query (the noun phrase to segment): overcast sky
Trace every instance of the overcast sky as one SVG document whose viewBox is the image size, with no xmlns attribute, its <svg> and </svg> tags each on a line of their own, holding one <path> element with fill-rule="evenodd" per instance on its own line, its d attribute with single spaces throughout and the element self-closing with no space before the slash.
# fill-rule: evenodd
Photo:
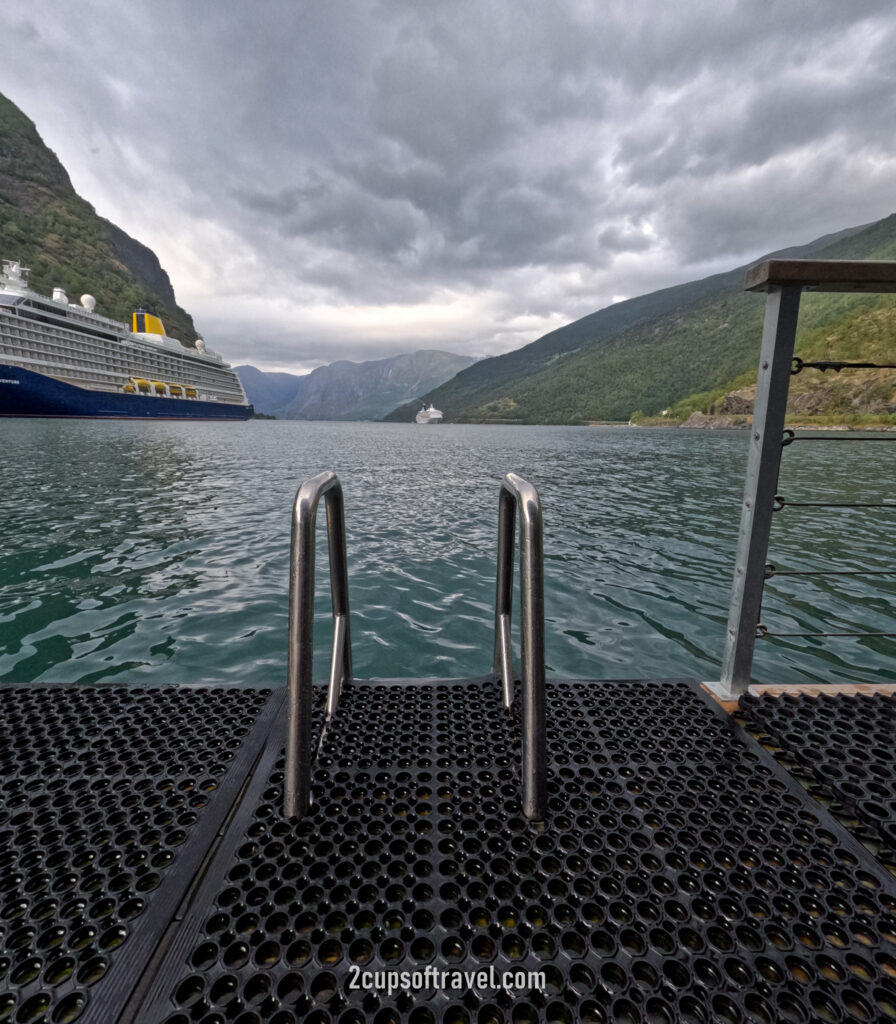
<svg viewBox="0 0 896 1024">
<path fill-rule="evenodd" d="M 498 355 L 611 302 L 745 263 L 768 251 L 896 211 L 896 7 L 891 0 L 550 0 L 107 0 L 31 0 L 5 9 L 0 42 L 0 90 L 22 108 L 69 171 L 76 190 L 108 218 L 154 249 L 206 341 L 232 362 L 300 372 L 339 358 L 372 359 L 426 347 L 479 355 Z"/>
</svg>

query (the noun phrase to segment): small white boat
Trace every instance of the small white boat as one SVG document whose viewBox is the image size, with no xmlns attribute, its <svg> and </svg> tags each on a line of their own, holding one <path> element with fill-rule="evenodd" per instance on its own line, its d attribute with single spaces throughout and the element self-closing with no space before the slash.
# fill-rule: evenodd
<svg viewBox="0 0 896 1024">
<path fill-rule="evenodd" d="M 443 418 L 443 413 L 436 409 L 432 404 L 427 410 L 425 402 L 421 409 L 416 415 L 416 423 L 423 424 L 440 423 Z"/>
</svg>

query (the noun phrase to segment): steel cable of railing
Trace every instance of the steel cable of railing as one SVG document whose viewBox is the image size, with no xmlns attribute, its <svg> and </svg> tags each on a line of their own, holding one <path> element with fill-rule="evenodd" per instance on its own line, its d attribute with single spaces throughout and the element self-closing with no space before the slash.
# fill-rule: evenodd
<svg viewBox="0 0 896 1024">
<path fill-rule="evenodd" d="M 830 508 L 835 509 L 873 509 L 896 510 L 896 502 L 796 502 L 785 499 L 783 495 L 778 494 L 774 496 L 773 512 L 779 512 L 787 508 L 816 509 Z"/>
<path fill-rule="evenodd" d="M 857 638 L 880 637 L 896 637 L 896 632 L 872 632 L 860 631 L 838 632 L 777 632 L 771 631 L 761 622 L 756 628 L 756 639 L 773 638 Z"/>
<path fill-rule="evenodd" d="M 836 576 L 896 575 L 896 569 L 874 570 L 865 569 L 853 570 L 779 570 L 775 565 L 768 563 L 765 568 L 765 579 L 768 580 L 776 576 L 808 577 L 817 576 L 821 577 Z"/>
<path fill-rule="evenodd" d="M 896 576 L 896 569 L 808 570 L 778 569 L 773 563 L 765 563 L 764 582 L 776 577 L 812 578 L 882 576 Z M 880 631 L 825 631 L 779 632 L 771 630 L 761 622 L 756 627 L 756 639 L 775 638 L 787 639 L 796 638 L 896 638 L 896 632 Z M 788 500 L 776 493 L 773 503 L 773 512 L 780 512 L 786 509 L 865 509 L 896 510 L 896 502 L 796 502 Z M 855 441 L 896 440 L 896 437 L 821 437 L 814 435 L 799 435 L 789 428 L 783 431 L 782 448 L 802 440 L 825 441 Z M 820 368 L 871 368 L 871 364 L 828 364 L 827 367 L 794 359 L 794 364 L 800 363 L 792 372 L 797 373 L 804 367 L 813 366 Z M 874 368 L 890 368 L 875 365 Z"/>
<path fill-rule="evenodd" d="M 852 442 L 856 443 L 873 442 L 896 442 L 896 433 L 889 435 L 869 436 L 865 434 L 859 436 L 831 433 L 823 435 L 817 434 L 796 435 L 794 429 L 788 428 L 783 433 L 782 447 L 786 447 L 794 443 L 806 441 L 815 442 Z"/>
<path fill-rule="evenodd" d="M 792 362 L 791 375 L 797 375 L 804 369 L 814 368 L 824 372 L 831 370 L 838 373 L 845 369 L 896 369 L 896 364 L 879 364 L 867 362 L 854 362 L 831 360 L 805 361 L 798 357 L 793 357 Z"/>
</svg>

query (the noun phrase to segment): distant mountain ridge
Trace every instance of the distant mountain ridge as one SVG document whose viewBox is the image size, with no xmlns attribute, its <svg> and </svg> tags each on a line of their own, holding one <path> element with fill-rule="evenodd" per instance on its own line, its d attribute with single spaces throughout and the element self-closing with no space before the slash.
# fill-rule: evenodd
<svg viewBox="0 0 896 1024">
<path fill-rule="evenodd" d="M 257 413 L 274 416 L 276 410 L 289 403 L 295 395 L 302 376 L 283 372 L 270 372 L 262 371 L 251 365 L 240 365 L 233 368 L 240 379 L 247 397 Z"/>
<path fill-rule="evenodd" d="M 475 422 L 578 423 L 606 420 L 626 421 L 636 413 L 654 417 L 673 404 L 721 389 L 756 370 L 764 307 L 764 296 L 743 292 L 744 273 L 751 263 L 722 274 L 655 292 L 611 305 L 554 331 L 520 349 L 477 363 L 422 397 L 444 411 L 446 420 Z M 896 259 L 896 214 L 876 222 L 850 228 L 769 255 L 821 259 Z M 837 322 L 847 334 L 850 318 L 872 309 L 888 310 L 890 297 L 825 294 L 804 297 L 798 341 Z M 385 419 L 406 420 L 408 408 L 396 408 Z M 896 339 L 896 311 L 890 321 L 891 337 Z"/>
<path fill-rule="evenodd" d="M 97 312 L 127 322 L 134 309 L 144 306 L 151 309 L 161 317 L 169 334 L 188 346 L 194 345 L 197 333 L 190 315 L 177 304 L 171 283 L 153 251 L 98 214 L 89 203 L 76 194 L 64 166 L 42 140 L 33 123 L 7 97 L 0 95 L 0 258 L 17 260 L 30 269 L 29 286 L 43 294 L 52 294 L 53 287 L 63 287 L 74 302 L 85 292 L 97 298 Z"/>
<path fill-rule="evenodd" d="M 340 360 L 301 376 L 282 373 L 269 373 L 248 365 L 235 367 L 248 397 L 258 412 L 286 419 L 329 420 L 379 420 L 397 405 L 416 399 L 474 363 L 476 358 L 435 350 L 421 350 L 416 352 L 378 360 L 359 362 Z"/>
</svg>

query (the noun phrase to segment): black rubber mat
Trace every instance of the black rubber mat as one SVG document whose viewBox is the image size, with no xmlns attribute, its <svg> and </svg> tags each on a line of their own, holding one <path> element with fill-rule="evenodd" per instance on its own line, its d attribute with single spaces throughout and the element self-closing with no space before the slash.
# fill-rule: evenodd
<svg viewBox="0 0 896 1024">
<path fill-rule="evenodd" d="M 140 1024 L 436 1024 L 600 1021 L 614 1024 L 881 1021 L 896 1016 L 896 883 L 861 847 L 695 685 L 685 682 L 549 683 L 549 819 L 544 830 L 528 825 L 519 808 L 518 733 L 503 711 L 496 682 L 474 681 L 350 685 L 315 767 L 313 812 L 300 823 L 280 816 L 283 764 L 279 738 L 269 748 L 137 1018 Z M 494 986 L 510 972 L 511 987 Z"/>
<path fill-rule="evenodd" d="M 0 1020 L 23 1024 L 115 1021 L 133 992 L 255 762 L 282 700 L 282 692 L 260 689 L 172 687 L 50 686 L 0 686 L 0 717 L 3 740 L 0 750 Z"/>
<path fill-rule="evenodd" d="M 896 696 L 875 695 L 757 696 L 745 695 L 740 701 L 740 713 L 747 728 L 765 744 L 790 773 L 800 777 L 811 794 L 830 808 L 831 813 L 875 853 L 880 861 L 896 875 Z"/>
</svg>

